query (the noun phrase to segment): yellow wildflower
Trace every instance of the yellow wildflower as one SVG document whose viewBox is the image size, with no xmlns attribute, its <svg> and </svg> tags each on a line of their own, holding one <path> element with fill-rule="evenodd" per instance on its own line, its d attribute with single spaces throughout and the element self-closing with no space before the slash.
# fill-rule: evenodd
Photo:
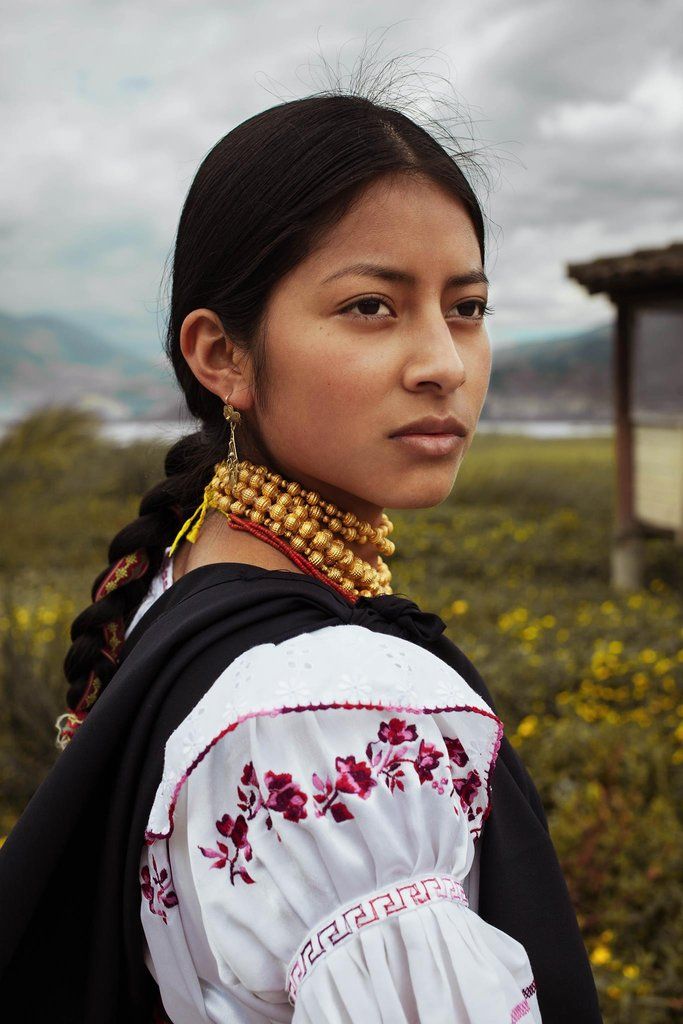
<svg viewBox="0 0 683 1024">
<path fill-rule="evenodd" d="M 451 606 L 451 610 L 453 614 L 458 615 L 464 614 L 468 611 L 469 605 L 468 601 L 460 599 L 453 602 Z"/>
<path fill-rule="evenodd" d="M 520 722 L 517 731 L 522 737 L 527 737 L 531 735 L 536 731 L 538 723 L 538 719 L 536 715 L 528 715 Z"/>
<path fill-rule="evenodd" d="M 590 955 L 590 959 L 593 964 L 599 965 L 603 965 L 609 962 L 611 958 L 611 951 L 608 946 L 600 944 L 594 948 Z"/>
</svg>

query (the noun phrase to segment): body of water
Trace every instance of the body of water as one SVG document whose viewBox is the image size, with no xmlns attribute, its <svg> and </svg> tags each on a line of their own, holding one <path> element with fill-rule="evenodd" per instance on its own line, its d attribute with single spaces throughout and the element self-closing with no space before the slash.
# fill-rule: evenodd
<svg viewBox="0 0 683 1024">
<path fill-rule="evenodd" d="M 484 433 L 520 434 L 536 438 L 561 438 L 598 436 L 602 437 L 614 435 L 613 424 L 605 423 L 559 421 L 480 421 L 476 432 Z M 185 434 L 191 432 L 192 428 L 188 423 L 180 425 L 171 421 L 148 422 L 134 421 L 112 421 L 105 424 L 102 429 L 103 435 L 118 443 L 123 444 L 146 439 L 156 440 L 170 444 Z"/>
</svg>

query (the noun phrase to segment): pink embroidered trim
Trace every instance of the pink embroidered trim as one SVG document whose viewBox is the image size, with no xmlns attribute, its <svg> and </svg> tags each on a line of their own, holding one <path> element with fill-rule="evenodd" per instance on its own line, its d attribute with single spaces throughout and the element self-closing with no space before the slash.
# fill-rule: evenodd
<svg viewBox="0 0 683 1024">
<path fill-rule="evenodd" d="M 526 999 L 514 1006 L 511 1012 L 510 1024 L 514 1024 L 531 1012 L 530 1006 Z"/>
<path fill-rule="evenodd" d="M 437 900 L 447 900 L 468 907 L 467 896 L 461 883 L 451 876 L 429 876 L 386 888 L 367 896 L 345 910 L 339 911 L 335 917 L 309 933 L 290 962 L 287 973 L 286 988 L 290 1003 L 294 1005 L 298 990 L 307 975 L 319 959 L 366 926 L 385 920 L 392 915 L 415 909 Z"/>
<path fill-rule="evenodd" d="M 150 846 L 157 840 L 166 839 L 172 834 L 174 826 L 174 813 L 181 790 L 188 778 L 214 746 L 224 737 L 244 722 L 257 717 L 275 717 L 294 712 L 334 710 L 368 710 L 389 711 L 413 714 L 435 714 L 465 711 L 475 713 L 491 719 L 497 724 L 497 731 L 485 776 L 486 794 L 486 807 L 481 820 L 483 825 L 491 811 L 490 778 L 496 763 L 502 739 L 504 726 L 502 720 L 492 712 L 477 707 L 464 705 L 437 707 L 429 709 L 410 706 L 369 703 L 332 702 L 318 705 L 313 704 L 267 710 L 252 711 L 239 716 L 216 735 L 189 765 L 174 787 L 168 811 L 169 826 L 167 831 L 154 832 L 149 829 L 145 831 L 145 843 Z"/>
<path fill-rule="evenodd" d="M 514 1024 L 532 1011 L 528 1000 L 536 991 L 536 982 L 534 978 L 530 985 L 522 989 L 522 993 L 525 998 L 520 1003 L 516 1004 L 511 1011 L 510 1024 Z"/>
</svg>

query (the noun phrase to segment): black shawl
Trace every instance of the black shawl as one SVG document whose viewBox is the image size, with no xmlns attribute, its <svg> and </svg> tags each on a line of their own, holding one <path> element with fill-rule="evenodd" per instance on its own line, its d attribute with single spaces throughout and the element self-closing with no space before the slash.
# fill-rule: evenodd
<svg viewBox="0 0 683 1024">
<path fill-rule="evenodd" d="M 26 1021 L 48 1020 L 55 1024 L 149 1024 L 158 989 L 144 963 L 138 870 L 146 822 L 162 772 L 164 743 L 227 665 L 247 649 L 339 623 L 356 624 L 420 644 L 457 670 L 495 712 L 495 704 L 478 672 L 459 648 L 444 635 L 444 621 L 397 594 L 360 599 L 353 605 L 325 583 L 294 572 L 266 570 L 240 563 L 219 563 L 193 569 L 157 598 L 124 642 L 120 666 L 83 724 L 36 792 L 0 851 L 0 993 L 4 1006 Z M 510 742 L 504 737 L 491 781 L 492 808 L 481 833 L 479 916 L 523 943 L 533 970 L 544 1024 L 601 1024 L 597 995 L 586 951 L 536 788 Z"/>
</svg>

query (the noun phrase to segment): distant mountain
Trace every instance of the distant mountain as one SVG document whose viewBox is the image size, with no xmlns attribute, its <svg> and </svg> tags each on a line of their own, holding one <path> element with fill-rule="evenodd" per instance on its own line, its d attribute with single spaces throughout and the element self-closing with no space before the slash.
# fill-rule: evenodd
<svg viewBox="0 0 683 1024">
<path fill-rule="evenodd" d="M 44 403 L 70 402 L 79 407 L 97 408 L 106 420 L 171 420 L 177 422 L 188 418 L 172 373 L 161 351 L 157 360 L 134 354 L 97 335 L 56 316 L 18 317 L 0 313 L 0 419 L 11 420 Z M 545 341 L 519 341 L 494 351 L 491 380 L 481 420 L 581 420 L 604 421 L 612 419 L 611 327 L 606 325 L 565 337 L 550 337 Z"/>
<path fill-rule="evenodd" d="M 17 317 L 0 312 L 0 418 L 5 420 L 18 418 L 30 409 L 47 403 L 70 402 L 79 407 L 97 408 L 104 419 L 177 419 L 181 402 L 174 379 L 162 354 L 157 361 L 122 350 L 112 343 L 61 318 L 50 316 Z"/>
<path fill-rule="evenodd" d="M 613 418 L 612 377 L 612 326 L 607 324 L 571 336 L 551 337 L 543 341 L 520 341 L 493 352 L 490 386 L 482 413 L 482 420 L 576 420 L 607 421 Z"/>
</svg>

